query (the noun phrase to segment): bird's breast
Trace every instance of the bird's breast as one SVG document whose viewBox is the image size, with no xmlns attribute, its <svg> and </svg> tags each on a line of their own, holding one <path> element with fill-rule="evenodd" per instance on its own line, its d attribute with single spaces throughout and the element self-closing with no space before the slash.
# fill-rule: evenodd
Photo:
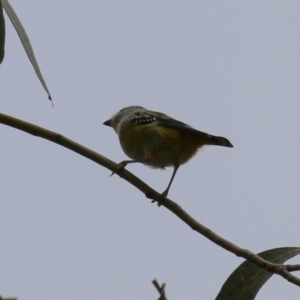
<svg viewBox="0 0 300 300">
<path fill-rule="evenodd" d="M 134 160 L 145 161 L 145 164 L 155 168 L 164 168 L 170 166 L 174 166 L 183 164 L 189 160 L 197 151 L 199 147 L 198 143 L 195 143 L 190 135 L 179 131 L 161 126 L 157 126 L 137 125 L 139 126 L 134 126 L 132 130 L 122 130 L 119 134 L 119 139 L 123 150 L 127 156 Z"/>
</svg>

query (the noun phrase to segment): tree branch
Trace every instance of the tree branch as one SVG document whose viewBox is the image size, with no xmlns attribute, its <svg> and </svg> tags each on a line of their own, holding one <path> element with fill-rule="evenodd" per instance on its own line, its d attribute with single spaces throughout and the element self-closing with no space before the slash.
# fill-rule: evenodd
<svg viewBox="0 0 300 300">
<path fill-rule="evenodd" d="M 300 286 L 300 279 L 290 273 L 284 265 L 271 263 L 258 256 L 246 249 L 241 248 L 221 237 L 200 223 L 181 208 L 178 204 L 167 198 L 163 198 L 162 195 L 157 192 L 131 173 L 125 169 L 119 169 L 117 164 L 97 153 L 59 134 L 27 122 L 0 113 L 0 123 L 1 123 L 39 137 L 43 138 L 60 145 L 73 151 L 105 167 L 114 172 L 137 188 L 147 196 L 157 202 L 171 211 L 194 230 L 204 236 L 211 241 L 239 257 L 242 257 L 262 268 L 268 271 L 279 275 L 296 285 Z"/>
</svg>

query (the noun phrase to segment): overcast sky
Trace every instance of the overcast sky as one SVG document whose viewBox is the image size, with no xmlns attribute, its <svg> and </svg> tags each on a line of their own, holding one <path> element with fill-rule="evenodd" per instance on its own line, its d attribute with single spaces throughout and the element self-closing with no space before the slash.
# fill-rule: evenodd
<svg viewBox="0 0 300 300">
<path fill-rule="evenodd" d="M 300 210 L 300 141 L 299 137 L 300 85 L 300 1 L 290 1 L 30 1 L 10 0 L 27 31 L 54 101 L 53 109 L 36 77 L 15 31 L 7 18 L 6 55 L 0 71 L 0 95 L 2 112 L 60 133 L 98 152 L 116 162 L 126 159 L 114 131 L 102 124 L 118 110 L 129 105 L 138 105 L 170 115 L 202 131 L 227 137 L 235 148 L 207 147 L 178 171 L 169 196 L 200 222 L 232 242 L 255 253 L 276 247 L 299 246 Z M 150 282 L 154 279 L 167 283 L 167 295 L 170 300 L 191 299 L 214 299 L 228 276 L 243 260 L 224 250 L 193 231 L 164 207 L 158 208 L 139 191 L 116 175 L 109 177 L 110 171 L 62 147 L 11 128 L 1 124 L 0 170 L 0 242 L 0 295 L 15 296 L 22 300 L 83 299 L 158 299 L 158 294 Z M 299 289 L 275 274 L 261 290 L 256 299 L 299 299 Z M 137 164 L 128 166 L 129 170 L 159 192 L 164 191 L 173 170 L 159 171 Z M 288 263 L 300 263 L 299 256 Z"/>
</svg>

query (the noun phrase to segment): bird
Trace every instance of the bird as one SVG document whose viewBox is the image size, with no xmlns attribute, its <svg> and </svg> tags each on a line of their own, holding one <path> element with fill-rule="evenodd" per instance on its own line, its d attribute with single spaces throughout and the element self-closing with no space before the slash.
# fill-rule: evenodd
<svg viewBox="0 0 300 300">
<path fill-rule="evenodd" d="M 201 148 L 206 145 L 213 145 L 233 148 L 233 146 L 229 140 L 220 136 L 215 136 L 198 130 L 161 112 L 152 111 L 140 106 L 128 106 L 115 113 L 111 118 L 102 124 L 112 127 L 118 135 L 120 144 L 124 152 L 131 160 L 125 160 L 119 163 L 119 170 L 124 168 L 131 163 L 141 163 L 147 166 L 158 169 L 164 169 L 167 167 L 173 167 L 173 172 L 167 187 L 161 195 L 166 198 L 179 167 L 189 161 L 197 152 Z"/>
</svg>

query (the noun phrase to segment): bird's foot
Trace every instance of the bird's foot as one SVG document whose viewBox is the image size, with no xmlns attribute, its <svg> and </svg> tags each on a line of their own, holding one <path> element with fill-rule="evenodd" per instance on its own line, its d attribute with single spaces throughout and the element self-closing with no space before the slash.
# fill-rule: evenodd
<svg viewBox="0 0 300 300">
<path fill-rule="evenodd" d="M 149 191 L 151 192 L 148 192 L 145 194 L 148 199 L 152 199 L 151 203 L 152 202 L 153 203 L 157 202 L 157 205 L 160 207 L 162 204 L 165 198 L 167 197 L 168 191 L 164 191 L 161 195 L 162 196 L 161 199 L 157 200 L 158 199 L 154 199 L 154 195 L 153 192 Z"/>
<path fill-rule="evenodd" d="M 117 169 L 111 173 L 110 177 L 113 176 L 116 172 L 120 172 L 121 171 L 125 168 L 128 163 L 127 161 L 123 161 L 119 163 Z"/>
</svg>

